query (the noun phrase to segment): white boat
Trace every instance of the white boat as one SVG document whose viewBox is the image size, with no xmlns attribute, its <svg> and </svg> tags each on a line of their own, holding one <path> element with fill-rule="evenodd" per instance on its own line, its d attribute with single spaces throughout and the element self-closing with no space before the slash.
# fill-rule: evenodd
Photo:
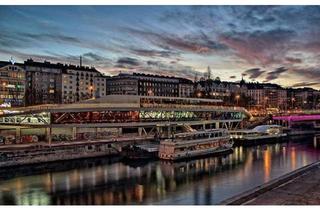
<svg viewBox="0 0 320 210">
<path fill-rule="evenodd" d="M 261 125 L 249 130 L 238 130 L 230 131 L 230 136 L 233 141 L 238 145 L 239 144 L 263 143 L 266 143 L 271 141 L 274 140 L 280 139 L 288 135 L 285 133 L 283 133 L 283 129 L 281 126 L 277 125 Z"/>
<path fill-rule="evenodd" d="M 230 136 L 227 130 L 223 129 L 212 129 L 208 130 L 198 131 L 175 134 L 172 139 L 166 139 L 160 143 L 159 152 L 159 158 L 167 160 L 176 160 L 200 156 L 216 154 L 231 151 L 233 144 L 230 140 Z"/>
</svg>

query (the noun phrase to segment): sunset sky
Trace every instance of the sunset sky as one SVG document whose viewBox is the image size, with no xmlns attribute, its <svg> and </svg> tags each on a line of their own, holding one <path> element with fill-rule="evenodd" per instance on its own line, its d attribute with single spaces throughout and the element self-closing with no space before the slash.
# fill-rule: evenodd
<svg viewBox="0 0 320 210">
<path fill-rule="evenodd" d="M 302 87 L 308 86 L 320 89 L 320 6 L 174 6 L 0 6 L 0 60 L 9 60 L 11 56 L 19 63 L 30 57 L 35 60 L 78 64 L 80 54 L 84 59 L 84 65 L 92 65 L 109 76 L 121 72 L 140 72 L 185 77 L 193 79 L 197 73 L 200 78 L 210 65 L 214 77 L 218 76 L 223 80 L 240 81 L 242 74 L 247 81 L 271 82 L 286 86 Z"/>
</svg>

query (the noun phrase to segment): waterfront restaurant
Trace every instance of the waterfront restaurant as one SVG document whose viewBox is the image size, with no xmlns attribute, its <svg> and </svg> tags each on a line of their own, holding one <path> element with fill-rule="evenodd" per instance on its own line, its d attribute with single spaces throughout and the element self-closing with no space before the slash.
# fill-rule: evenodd
<svg viewBox="0 0 320 210">
<path fill-rule="evenodd" d="M 222 100 L 191 98 L 180 98 L 172 97 L 125 95 L 109 95 L 102 98 L 89 100 L 74 104 L 56 104 L 33 106 L 13 109 L 0 117 L 0 124 L 8 127 L 0 130 L 0 135 L 8 129 L 13 130 L 17 140 L 26 135 L 32 135 L 43 136 L 50 142 L 56 139 L 75 140 L 79 140 L 114 137 L 114 136 L 135 135 L 139 136 L 144 135 L 148 136 L 153 135 L 157 132 L 164 133 L 168 135 L 176 129 L 185 129 L 189 126 L 193 126 L 197 129 L 212 128 L 223 128 L 234 129 L 241 126 L 242 121 L 251 117 L 250 113 L 241 107 L 222 106 Z"/>
</svg>

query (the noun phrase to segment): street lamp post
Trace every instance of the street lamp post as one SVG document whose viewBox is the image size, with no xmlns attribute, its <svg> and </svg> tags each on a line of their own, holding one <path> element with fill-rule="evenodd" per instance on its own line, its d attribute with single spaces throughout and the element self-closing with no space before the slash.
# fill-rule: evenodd
<svg viewBox="0 0 320 210">
<path fill-rule="evenodd" d="M 237 107 L 239 104 L 240 95 L 236 95 L 236 98 L 235 96 L 237 103 Z"/>
</svg>

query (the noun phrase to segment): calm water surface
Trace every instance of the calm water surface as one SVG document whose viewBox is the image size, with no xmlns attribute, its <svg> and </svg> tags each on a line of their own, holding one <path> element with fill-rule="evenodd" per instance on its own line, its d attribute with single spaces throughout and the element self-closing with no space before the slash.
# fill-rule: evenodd
<svg viewBox="0 0 320 210">
<path fill-rule="evenodd" d="M 154 161 L 146 163 L 130 164 L 104 158 L 53 164 L 44 166 L 40 169 L 27 167 L 23 169 L 6 170 L 0 172 L 0 204 L 36 205 L 55 204 L 149 204 L 217 204 L 223 200 L 271 180 L 293 170 L 314 162 L 320 159 L 320 151 L 317 138 L 310 138 L 278 144 L 248 147 L 236 147 L 232 154 L 221 157 L 212 157 L 182 162 L 174 163 L 159 161 Z"/>
</svg>

